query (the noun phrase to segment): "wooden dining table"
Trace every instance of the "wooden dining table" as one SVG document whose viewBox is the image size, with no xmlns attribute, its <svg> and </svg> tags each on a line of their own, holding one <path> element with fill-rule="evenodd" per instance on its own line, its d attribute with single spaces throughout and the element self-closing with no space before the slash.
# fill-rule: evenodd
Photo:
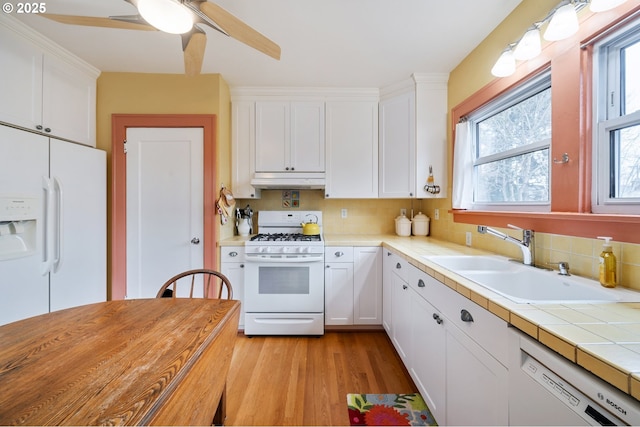
<svg viewBox="0 0 640 427">
<path fill-rule="evenodd" d="M 0 425 L 211 425 L 216 415 L 218 423 L 224 420 L 226 379 L 237 335 L 240 302 L 231 300 L 160 298 L 110 301 L 63 310 L 19 321 L 0 327 Z"/>
</svg>

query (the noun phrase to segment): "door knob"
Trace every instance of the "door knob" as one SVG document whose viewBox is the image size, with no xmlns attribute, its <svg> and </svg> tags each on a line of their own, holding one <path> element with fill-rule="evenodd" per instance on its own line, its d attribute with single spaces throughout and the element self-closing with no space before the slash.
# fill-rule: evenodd
<svg viewBox="0 0 640 427">
<path fill-rule="evenodd" d="M 195 245 L 198 245 L 200 242 L 199 238 L 195 237 L 192 240 L 191 238 L 191 243 Z"/>
</svg>

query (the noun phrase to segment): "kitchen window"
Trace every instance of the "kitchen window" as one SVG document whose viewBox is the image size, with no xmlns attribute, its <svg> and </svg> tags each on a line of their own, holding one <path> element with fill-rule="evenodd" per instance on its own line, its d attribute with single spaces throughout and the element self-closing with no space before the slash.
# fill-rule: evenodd
<svg viewBox="0 0 640 427">
<path fill-rule="evenodd" d="M 474 198 L 470 209 L 544 211 L 550 211 L 550 177 L 551 113 L 551 72 L 547 70 L 515 87 L 505 94 L 473 112 L 467 116 L 472 159 L 468 164 L 474 168 L 470 179 L 473 184 L 473 194 L 466 196 Z"/>
<path fill-rule="evenodd" d="M 640 213 L 640 79 L 640 24 L 636 21 L 595 44 L 594 49 L 594 122 L 593 130 L 594 152 L 593 195 L 592 208 L 595 213 Z"/>
</svg>

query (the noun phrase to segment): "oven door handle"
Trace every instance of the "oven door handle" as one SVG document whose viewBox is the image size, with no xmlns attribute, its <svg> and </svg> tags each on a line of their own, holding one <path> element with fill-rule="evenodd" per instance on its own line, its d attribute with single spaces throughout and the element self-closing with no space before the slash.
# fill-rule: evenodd
<svg viewBox="0 0 640 427">
<path fill-rule="evenodd" d="M 245 258 L 245 262 L 261 262 L 266 264 L 277 263 L 305 263 L 324 262 L 324 256 L 314 257 L 309 257 L 305 256 L 299 257 L 291 257 L 269 256 L 265 256 L 261 255 L 257 256 L 252 256 L 246 253 Z"/>
</svg>

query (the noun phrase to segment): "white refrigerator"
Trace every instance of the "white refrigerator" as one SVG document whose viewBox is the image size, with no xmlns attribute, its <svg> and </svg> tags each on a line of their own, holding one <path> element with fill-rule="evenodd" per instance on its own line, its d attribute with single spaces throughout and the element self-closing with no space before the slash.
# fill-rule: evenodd
<svg viewBox="0 0 640 427">
<path fill-rule="evenodd" d="M 48 312 L 106 300 L 107 291 L 106 276 L 106 155 L 104 151 L 9 127 L 0 125 L 0 325 Z"/>
</svg>

